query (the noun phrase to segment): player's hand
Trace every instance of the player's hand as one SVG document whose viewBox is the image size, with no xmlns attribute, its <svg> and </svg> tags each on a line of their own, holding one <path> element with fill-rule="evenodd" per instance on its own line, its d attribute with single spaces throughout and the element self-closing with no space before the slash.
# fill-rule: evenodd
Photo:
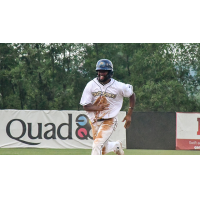
<svg viewBox="0 0 200 200">
<path fill-rule="evenodd" d="M 102 104 L 98 106 L 100 108 L 97 110 L 101 111 L 110 109 L 109 108 L 109 104 Z"/>
<path fill-rule="evenodd" d="M 126 115 L 122 122 L 126 121 L 125 122 L 125 126 L 124 124 L 125 129 L 130 127 L 131 121 L 131 116 L 127 115 Z"/>
</svg>

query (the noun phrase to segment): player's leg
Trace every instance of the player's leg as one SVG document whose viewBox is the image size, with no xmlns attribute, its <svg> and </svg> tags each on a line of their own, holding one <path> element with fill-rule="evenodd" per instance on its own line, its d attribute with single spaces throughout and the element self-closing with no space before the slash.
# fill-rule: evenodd
<svg viewBox="0 0 200 200">
<path fill-rule="evenodd" d="M 124 152 L 122 148 L 122 142 L 119 140 L 115 142 L 110 142 L 108 141 L 104 143 L 104 146 L 102 150 L 102 154 L 104 155 L 110 152 L 114 152 L 119 155 L 124 155 Z M 117 126 L 117 119 L 118 118 L 114 119 L 115 125 L 114 130 L 114 132 Z"/>
<path fill-rule="evenodd" d="M 97 136 L 99 127 L 100 127 L 101 123 L 97 122 L 93 122 L 95 123 L 90 123 L 92 131 L 93 139 L 94 141 L 96 137 Z"/>
<path fill-rule="evenodd" d="M 90 124 L 91 126 L 93 137 L 93 141 L 94 139 L 93 143 L 93 147 L 94 146 L 94 142 L 95 140 L 98 133 L 98 131 L 100 127 L 103 122 L 102 121 L 100 122 L 95 122 Z M 93 150 L 92 148 L 92 153 L 90 154 L 95 155 L 101 155 L 98 153 L 100 150 L 97 152 L 96 151 L 98 150 Z"/>
<path fill-rule="evenodd" d="M 92 155 L 101 155 L 102 153 L 104 154 L 108 152 L 110 152 L 110 150 L 114 148 L 115 144 L 110 144 L 109 145 L 108 140 L 112 134 L 115 128 L 116 128 L 117 122 L 116 118 L 111 118 L 113 119 L 110 119 L 102 121 L 97 133 L 97 135 L 93 143 L 93 146 Z"/>
<path fill-rule="evenodd" d="M 107 142 L 105 143 L 103 148 L 102 150 L 102 154 L 106 154 L 110 152 L 114 152 L 119 155 L 124 155 L 124 152 L 122 148 L 122 144 L 121 141 L 117 140 L 119 141 L 113 142 Z"/>
</svg>

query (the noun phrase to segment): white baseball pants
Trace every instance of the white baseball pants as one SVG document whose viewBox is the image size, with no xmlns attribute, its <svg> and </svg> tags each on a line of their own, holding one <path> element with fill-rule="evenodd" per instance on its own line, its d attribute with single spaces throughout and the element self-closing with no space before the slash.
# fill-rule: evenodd
<svg viewBox="0 0 200 200">
<path fill-rule="evenodd" d="M 98 121 L 93 123 L 93 125 L 91 122 L 91 126 L 93 135 L 94 143 L 93 141 L 92 151 L 91 155 L 99 155 L 106 154 L 110 152 L 114 151 L 119 147 L 119 143 L 117 142 L 108 142 L 109 139 L 115 129 L 116 129 L 117 125 L 117 118 L 113 118 L 109 119 L 106 119 L 102 121 Z"/>
</svg>

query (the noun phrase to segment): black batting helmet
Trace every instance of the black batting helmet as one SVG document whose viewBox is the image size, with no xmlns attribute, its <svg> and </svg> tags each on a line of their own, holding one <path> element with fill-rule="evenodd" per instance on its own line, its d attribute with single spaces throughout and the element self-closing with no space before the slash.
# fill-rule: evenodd
<svg viewBox="0 0 200 200">
<path fill-rule="evenodd" d="M 109 79 L 113 76 L 113 65 L 111 61 L 107 59 L 102 59 L 98 61 L 96 65 L 96 71 L 99 72 L 97 71 L 102 70 L 109 71 L 107 75 L 106 76 L 106 77 L 103 82 L 107 81 Z M 101 82 L 99 79 L 98 80 Z"/>
<path fill-rule="evenodd" d="M 113 65 L 111 61 L 107 59 L 102 59 L 98 61 L 96 65 L 96 71 L 101 70 L 108 70 L 111 71 L 109 70 L 113 71 Z"/>
</svg>

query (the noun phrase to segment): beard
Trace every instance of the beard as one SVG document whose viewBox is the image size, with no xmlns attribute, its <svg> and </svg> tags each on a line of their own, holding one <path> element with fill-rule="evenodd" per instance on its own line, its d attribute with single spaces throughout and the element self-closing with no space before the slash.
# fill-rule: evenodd
<svg viewBox="0 0 200 200">
<path fill-rule="evenodd" d="M 97 73 L 97 79 L 100 83 L 104 83 L 105 82 L 111 78 L 113 74 L 113 72 L 108 70 L 108 73 L 105 75 L 99 75 L 101 74 Z"/>
<path fill-rule="evenodd" d="M 107 74 L 106 76 L 102 76 L 98 75 L 98 81 L 101 82 L 105 82 L 107 79 Z"/>
</svg>

